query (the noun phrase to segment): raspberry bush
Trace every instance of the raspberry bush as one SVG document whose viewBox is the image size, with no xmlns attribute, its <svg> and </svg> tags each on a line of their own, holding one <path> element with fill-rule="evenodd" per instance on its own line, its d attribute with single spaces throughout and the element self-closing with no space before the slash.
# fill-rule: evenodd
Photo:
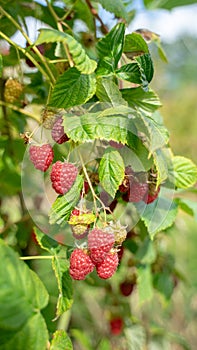
<svg viewBox="0 0 197 350">
<path fill-rule="evenodd" d="M 0 62 L 1 82 L 1 151 L 2 157 L 1 172 L 5 185 L 0 188 L 1 200 L 4 196 L 17 199 L 17 208 L 14 214 L 14 221 L 8 219 L 2 209 L 0 249 L 1 253 L 0 278 L 2 289 L 0 296 L 0 350 L 32 350 L 81 349 L 82 344 L 88 349 L 153 349 L 152 345 L 165 350 L 165 342 L 176 342 L 188 349 L 185 340 L 177 336 L 155 331 L 156 327 L 151 326 L 140 313 L 132 314 L 129 302 L 136 294 L 139 306 L 152 301 L 157 292 L 166 302 L 170 299 L 176 286 L 182 277 L 176 266 L 175 258 L 164 250 L 163 235 L 174 225 L 179 208 L 191 215 L 196 216 L 194 203 L 183 198 L 182 192 L 194 186 L 197 180 L 197 169 L 193 161 L 183 156 L 174 155 L 170 145 L 169 133 L 160 114 L 161 101 L 151 85 L 154 74 L 154 55 L 151 48 L 156 47 L 161 57 L 166 60 L 159 36 L 147 29 L 137 29 L 129 34 L 129 25 L 134 16 L 127 1 L 48 1 L 43 4 L 33 1 L 21 1 L 0 1 L 2 47 L 9 45 L 8 53 L 3 50 Z M 34 42 L 29 38 L 28 16 L 43 23 Z M 89 331 L 89 321 L 85 320 L 86 335 L 80 329 L 85 306 L 95 318 L 95 330 Z M 112 28 L 102 17 L 103 9 L 114 15 Z M 17 30 L 23 35 L 25 45 L 16 44 L 13 37 Z M 157 6 L 155 0 L 143 1 L 147 8 Z M 163 7 L 173 8 L 173 2 L 165 1 Z M 78 29 L 79 20 L 83 23 L 84 31 Z"/>
</svg>

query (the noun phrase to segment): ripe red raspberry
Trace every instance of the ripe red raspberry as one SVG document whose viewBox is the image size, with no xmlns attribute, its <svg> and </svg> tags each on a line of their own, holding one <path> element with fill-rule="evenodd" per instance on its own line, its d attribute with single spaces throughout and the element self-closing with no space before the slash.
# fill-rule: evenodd
<svg viewBox="0 0 197 350">
<path fill-rule="evenodd" d="M 69 270 L 71 277 L 75 280 L 84 280 L 87 274 L 91 273 L 93 271 L 94 267 L 94 265 L 87 253 L 83 250 L 78 248 L 72 252 L 70 259 L 70 270 Z"/>
<path fill-rule="evenodd" d="M 126 297 L 127 296 L 128 296 L 132 293 L 134 288 L 136 284 L 137 283 L 129 281 L 125 281 L 121 283 L 119 287 L 122 295 Z"/>
<path fill-rule="evenodd" d="M 145 181 L 145 183 L 141 183 L 136 180 L 135 179 L 132 183 L 128 192 L 128 201 L 131 202 L 135 203 L 143 200 L 145 197 L 148 191 L 148 185 Z"/>
<path fill-rule="evenodd" d="M 113 233 L 109 232 L 110 233 L 107 233 L 100 229 L 96 228 L 89 233 L 88 238 L 88 248 L 90 251 L 90 256 L 92 260 L 95 264 L 102 262 L 107 254 L 113 246 L 115 242 L 115 238 Z"/>
<path fill-rule="evenodd" d="M 123 319 L 120 317 L 116 317 L 110 320 L 110 328 L 111 334 L 116 335 L 120 335 L 122 333 L 124 322 L 123 324 Z"/>
<path fill-rule="evenodd" d="M 44 172 L 48 169 L 51 164 L 53 160 L 54 155 L 53 150 L 50 144 L 45 144 L 41 146 L 31 145 L 29 149 L 30 159 L 34 165 L 36 169 L 38 169 Z"/>
<path fill-rule="evenodd" d="M 57 193 L 60 194 L 64 194 L 69 191 L 75 181 L 76 178 L 78 173 L 78 170 L 74 164 L 65 162 L 57 161 L 57 162 L 53 164 L 51 173 L 50 178 L 51 178 L 52 186 Z"/>
<path fill-rule="evenodd" d="M 51 133 L 53 140 L 59 144 L 61 144 L 69 140 L 68 136 L 64 133 L 64 128 L 62 124 L 63 120 L 62 116 L 61 118 L 60 116 L 55 122 L 52 129 Z"/>
<path fill-rule="evenodd" d="M 156 189 L 152 191 L 149 190 L 149 192 L 147 196 L 146 195 L 144 199 L 143 199 L 145 203 L 149 204 L 156 200 L 160 191 L 160 187 L 158 187 L 157 191 Z"/>
<path fill-rule="evenodd" d="M 107 279 L 111 277 L 112 277 L 116 270 L 119 262 L 118 255 L 119 254 L 115 251 L 109 251 L 102 262 L 96 265 L 96 268 L 98 276 L 103 279 Z"/>
</svg>

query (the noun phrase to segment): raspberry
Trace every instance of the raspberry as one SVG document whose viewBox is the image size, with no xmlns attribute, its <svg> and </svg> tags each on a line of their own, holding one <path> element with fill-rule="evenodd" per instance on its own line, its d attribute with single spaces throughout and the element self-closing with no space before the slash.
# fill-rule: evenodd
<svg viewBox="0 0 197 350">
<path fill-rule="evenodd" d="M 158 187 L 156 191 L 156 187 L 155 189 L 151 191 L 149 189 L 148 195 L 149 196 L 147 196 L 143 199 L 145 203 L 149 204 L 156 200 L 160 191 L 160 187 Z"/>
<path fill-rule="evenodd" d="M 72 233 L 74 237 L 74 238 L 78 239 L 82 239 L 87 236 L 87 235 L 89 231 L 89 224 L 88 226 L 84 224 L 78 224 L 76 225 L 72 225 L 71 227 Z"/>
<path fill-rule="evenodd" d="M 116 251 L 109 251 L 102 262 L 96 265 L 96 268 L 98 276 L 103 279 L 107 279 L 111 277 L 112 277 L 116 270 L 119 262 L 118 255 Z"/>
<path fill-rule="evenodd" d="M 58 117 L 62 116 L 61 115 L 61 111 L 56 111 L 58 110 L 54 108 L 50 108 L 46 107 L 47 108 L 44 108 L 41 115 L 42 125 L 47 129 L 52 129 L 53 126 Z"/>
<path fill-rule="evenodd" d="M 108 233 L 100 229 L 96 228 L 89 233 L 88 238 L 88 247 L 90 251 L 90 256 L 92 260 L 95 264 L 102 262 L 107 254 L 113 246 L 115 242 L 114 234 L 110 232 L 111 233 Z"/>
<path fill-rule="evenodd" d="M 36 169 L 38 169 L 44 172 L 48 169 L 51 164 L 53 160 L 54 155 L 53 150 L 50 144 L 45 144 L 41 146 L 31 145 L 29 149 L 30 159 L 34 165 Z"/>
<path fill-rule="evenodd" d="M 148 189 L 148 184 L 146 183 L 141 183 L 135 180 L 134 180 L 131 185 L 128 194 L 128 201 L 131 202 L 135 203 L 140 201 L 143 200 L 147 193 Z"/>
<path fill-rule="evenodd" d="M 121 245 L 125 240 L 127 236 L 127 234 L 126 227 L 121 225 L 119 221 L 117 222 L 110 222 L 109 226 L 107 226 L 104 230 L 107 232 L 111 232 L 113 233 L 115 238 L 115 242 L 117 245 Z"/>
<path fill-rule="evenodd" d="M 53 140 L 59 144 L 61 144 L 69 140 L 68 136 L 64 133 L 64 127 L 62 126 L 63 118 L 61 117 L 59 117 L 55 122 L 53 126 L 51 134 L 53 139 Z"/>
<path fill-rule="evenodd" d="M 19 81 L 15 79 L 10 78 L 6 81 L 5 85 L 4 96 L 6 102 L 11 103 L 15 102 L 20 96 L 23 90 L 23 87 Z"/>
<path fill-rule="evenodd" d="M 110 330 L 113 335 L 120 335 L 122 333 L 123 327 L 123 319 L 120 317 L 116 317 L 110 320 Z"/>
<path fill-rule="evenodd" d="M 51 173 L 50 178 L 51 178 L 52 186 L 57 193 L 60 194 L 64 194 L 69 191 L 75 181 L 76 178 L 78 173 L 78 170 L 74 164 L 65 162 L 57 161 L 57 162 L 53 164 Z"/>
<path fill-rule="evenodd" d="M 91 273 L 93 271 L 94 267 L 94 265 L 87 253 L 84 250 L 76 248 L 72 253 L 70 259 L 70 270 L 69 270 L 71 277 L 75 280 L 84 280 L 87 274 Z"/>
<path fill-rule="evenodd" d="M 125 281 L 121 283 L 119 287 L 122 295 L 126 297 L 127 296 L 128 296 L 132 293 L 136 283 L 135 282 Z"/>
</svg>

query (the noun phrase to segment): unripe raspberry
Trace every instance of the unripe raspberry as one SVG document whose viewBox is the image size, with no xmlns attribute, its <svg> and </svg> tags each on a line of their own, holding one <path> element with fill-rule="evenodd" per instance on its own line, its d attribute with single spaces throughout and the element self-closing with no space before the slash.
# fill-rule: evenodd
<svg viewBox="0 0 197 350">
<path fill-rule="evenodd" d="M 53 160 L 54 155 L 53 150 L 50 144 L 45 144 L 41 146 L 35 145 L 31 145 L 29 149 L 30 160 L 31 160 L 35 167 L 35 168 L 40 170 L 44 172 L 48 169 L 51 164 Z"/>
<path fill-rule="evenodd" d="M 23 90 L 23 86 L 22 85 L 19 81 L 15 79 L 10 78 L 6 81 L 5 85 L 4 94 L 4 98 L 6 102 L 11 103 L 15 102 L 20 96 Z"/>
<path fill-rule="evenodd" d="M 69 270 L 71 277 L 75 280 L 84 280 L 87 274 L 91 273 L 94 269 L 94 265 L 87 253 L 84 250 L 80 249 L 75 249 L 72 253 L 70 259 L 70 270 Z"/>
<path fill-rule="evenodd" d="M 57 161 L 57 162 L 53 164 L 51 173 L 50 178 L 51 178 L 52 186 L 57 193 L 60 194 L 64 194 L 69 191 L 76 179 L 78 172 L 78 170 L 74 164 L 65 162 Z"/>
<path fill-rule="evenodd" d="M 45 108 L 44 108 L 41 114 L 41 118 L 42 124 L 46 129 L 52 129 L 53 126 L 58 117 L 61 117 L 61 111 L 59 111 L 55 108 L 51 107 L 52 108 L 47 107 Z"/>
</svg>

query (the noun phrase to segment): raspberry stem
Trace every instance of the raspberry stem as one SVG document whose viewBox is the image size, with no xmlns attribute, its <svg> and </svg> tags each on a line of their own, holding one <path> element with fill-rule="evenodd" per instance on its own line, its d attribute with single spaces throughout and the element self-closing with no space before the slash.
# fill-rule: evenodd
<svg viewBox="0 0 197 350">
<path fill-rule="evenodd" d="M 99 212 L 96 201 L 97 200 L 99 201 L 104 211 L 104 220 L 105 222 L 107 221 L 106 214 L 106 210 L 109 208 L 106 208 L 104 204 L 101 200 L 96 194 L 94 190 L 90 179 L 86 168 L 82 157 L 80 152 L 78 150 L 78 153 L 81 163 L 83 171 L 89 186 L 91 191 L 94 203 L 95 211 L 97 217 L 99 216 Z"/>
<path fill-rule="evenodd" d="M 8 18 L 13 24 L 21 33 L 27 41 L 30 46 L 34 46 L 32 48 L 39 58 L 45 67 L 47 72 L 48 72 L 48 76 L 49 76 L 52 83 L 54 84 L 56 80 L 45 58 L 44 57 L 37 48 L 33 44 L 28 36 L 24 31 L 20 25 L 16 22 L 12 16 L 8 13 L 0 6 L 0 12 Z M 36 66 L 40 69 L 40 65 L 36 62 Z M 30 55 L 31 58 L 30 58 L 32 61 L 32 56 Z M 16 47 L 19 49 L 19 46 Z M 24 50 L 25 52 L 26 54 L 26 50 Z"/>
<path fill-rule="evenodd" d="M 52 256 L 47 255 L 49 256 L 29 256 L 19 257 L 20 260 L 36 260 L 47 259 L 51 259 L 55 256 L 52 255 Z"/>
<path fill-rule="evenodd" d="M 1 106 L 5 106 L 22 114 L 23 114 L 39 123 L 40 123 L 39 119 L 34 115 L 27 111 L 14 105 L 10 103 L 6 102 L 0 100 L 0 104 Z"/>
</svg>

